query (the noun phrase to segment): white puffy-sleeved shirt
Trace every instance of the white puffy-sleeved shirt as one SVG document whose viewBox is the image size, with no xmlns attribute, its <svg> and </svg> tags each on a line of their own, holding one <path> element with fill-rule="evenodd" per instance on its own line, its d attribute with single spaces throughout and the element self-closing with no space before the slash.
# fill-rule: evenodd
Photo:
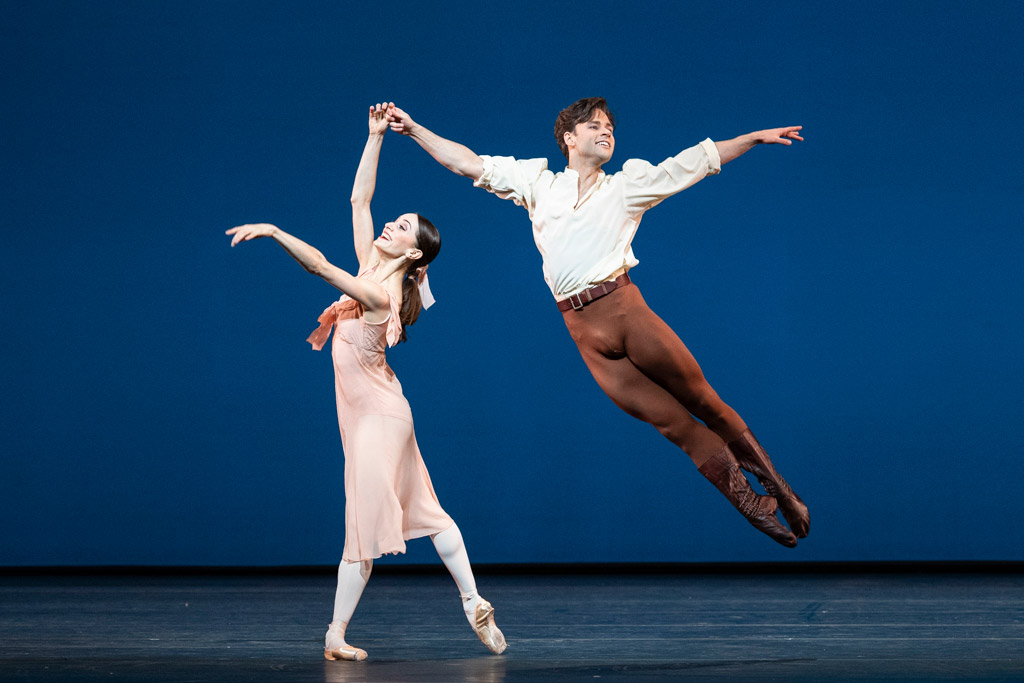
<svg viewBox="0 0 1024 683">
<path fill-rule="evenodd" d="M 545 280 L 556 299 L 563 299 L 604 281 L 621 268 L 632 268 L 638 264 L 630 245 L 644 212 L 671 196 L 720 171 L 721 160 L 714 142 L 707 139 L 656 165 L 637 159 L 626 160 L 621 171 L 610 176 L 601 172 L 596 182 L 581 199 L 578 193 L 579 173 L 567 168 L 558 174 L 547 170 L 547 159 L 520 159 L 481 155 L 484 171 L 474 184 L 526 208 L 532 221 L 535 242 L 542 256 Z"/>
</svg>

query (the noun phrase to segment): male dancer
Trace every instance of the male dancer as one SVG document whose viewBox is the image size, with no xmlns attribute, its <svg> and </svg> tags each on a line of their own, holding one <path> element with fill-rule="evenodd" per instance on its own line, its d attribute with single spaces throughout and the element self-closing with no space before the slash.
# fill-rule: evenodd
<svg viewBox="0 0 1024 683">
<path fill-rule="evenodd" d="M 407 113 L 392 105 L 388 112 L 391 129 L 409 136 L 450 171 L 474 179 L 474 184 L 529 210 L 535 241 L 542 255 L 544 275 L 580 354 L 601 388 L 625 412 L 652 425 L 690 456 L 698 468 L 754 526 L 788 548 L 809 532 L 808 508 L 776 471 L 770 459 L 738 414 L 720 399 L 679 337 L 649 308 L 626 272 L 637 264 L 630 245 L 644 212 L 672 195 L 682 191 L 759 144 L 790 144 L 801 139 L 799 126 L 758 131 L 723 142 L 704 141 L 655 166 L 643 160 L 628 159 L 620 172 L 608 176 L 600 169 L 614 154 L 614 118 L 603 98 L 580 99 L 558 114 L 554 135 L 569 164 L 560 174 L 547 170 L 547 160 L 477 155 L 465 146 L 440 137 L 413 121 Z M 769 496 L 755 494 L 740 467 L 756 475 Z M 780 508 L 792 533 L 774 514 Z"/>
</svg>

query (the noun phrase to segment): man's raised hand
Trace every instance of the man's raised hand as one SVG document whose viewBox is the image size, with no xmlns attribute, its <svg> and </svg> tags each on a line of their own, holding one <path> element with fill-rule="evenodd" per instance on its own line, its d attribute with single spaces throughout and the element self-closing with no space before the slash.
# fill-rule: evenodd
<svg viewBox="0 0 1024 683">
<path fill-rule="evenodd" d="M 406 112 L 394 105 L 394 103 L 390 103 L 387 113 L 387 118 L 392 131 L 405 135 L 411 135 L 416 124 Z"/>
</svg>

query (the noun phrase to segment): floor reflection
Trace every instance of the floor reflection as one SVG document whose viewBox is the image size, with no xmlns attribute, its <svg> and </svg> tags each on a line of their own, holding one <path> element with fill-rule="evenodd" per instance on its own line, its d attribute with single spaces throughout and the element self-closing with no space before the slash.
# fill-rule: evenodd
<svg viewBox="0 0 1024 683">
<path fill-rule="evenodd" d="M 378 683 L 391 680 L 410 680 L 409 675 L 410 669 L 414 669 L 418 678 L 437 680 L 458 681 L 462 680 L 483 683 L 505 683 L 507 660 L 500 656 L 491 656 L 471 659 L 462 659 L 416 662 L 412 667 L 410 662 L 380 662 L 324 661 L 324 683 Z M 397 676 L 393 679 L 389 674 Z"/>
</svg>

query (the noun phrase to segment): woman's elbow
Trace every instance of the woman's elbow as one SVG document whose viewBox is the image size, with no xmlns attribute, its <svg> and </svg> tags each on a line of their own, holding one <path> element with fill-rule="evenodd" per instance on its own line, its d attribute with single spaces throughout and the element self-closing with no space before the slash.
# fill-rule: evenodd
<svg viewBox="0 0 1024 683">
<path fill-rule="evenodd" d="M 318 253 L 307 263 L 303 264 L 307 272 L 318 277 L 324 277 L 327 269 L 328 263 L 322 253 Z"/>
</svg>

